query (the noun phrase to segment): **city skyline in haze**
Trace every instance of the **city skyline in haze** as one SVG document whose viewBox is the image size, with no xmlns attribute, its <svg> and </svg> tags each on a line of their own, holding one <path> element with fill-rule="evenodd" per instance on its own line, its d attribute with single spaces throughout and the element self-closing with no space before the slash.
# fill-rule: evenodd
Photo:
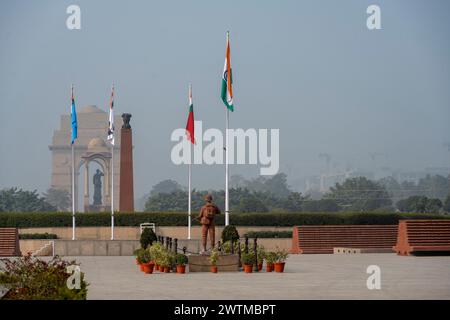
<svg viewBox="0 0 450 320">
<path fill-rule="evenodd" d="M 396 172 L 423 172 L 430 168 L 450 168 L 450 90 L 450 40 L 446 32 L 450 27 L 447 17 L 450 7 L 447 1 L 376 1 L 381 9 L 381 30 L 368 30 L 366 9 L 373 1 L 245 1 L 231 1 L 224 7 L 220 2 L 202 1 L 184 1 L 160 2 L 134 1 L 130 4 L 116 1 L 46 1 L 35 2 L 19 1 L 0 4 L 0 114 L 3 120 L 0 130 L 0 188 L 19 187 L 43 192 L 50 187 L 51 159 L 50 145 L 53 131 L 58 129 L 60 116 L 70 112 L 70 84 L 75 85 L 77 111 L 87 105 L 95 105 L 107 113 L 111 84 L 115 84 L 115 114 L 132 113 L 135 198 L 148 193 L 153 185 L 164 179 L 172 179 L 187 185 L 187 166 L 175 166 L 169 157 L 174 144 L 169 138 L 174 129 L 185 127 L 188 114 L 188 85 L 192 82 L 195 119 L 203 121 L 204 129 L 213 128 L 223 130 L 225 125 L 225 107 L 220 99 L 220 84 L 224 58 L 226 30 L 230 30 L 235 110 L 230 116 L 230 128 L 280 129 L 280 169 L 293 181 L 327 172 L 343 172 L 350 169 L 380 174 Z M 224 165 L 199 165 L 193 167 L 193 186 L 197 189 L 222 189 L 224 185 Z M 81 30 L 68 30 L 66 7 L 76 3 L 81 9 Z M 230 165 L 230 175 L 259 176 L 259 165 Z"/>
</svg>

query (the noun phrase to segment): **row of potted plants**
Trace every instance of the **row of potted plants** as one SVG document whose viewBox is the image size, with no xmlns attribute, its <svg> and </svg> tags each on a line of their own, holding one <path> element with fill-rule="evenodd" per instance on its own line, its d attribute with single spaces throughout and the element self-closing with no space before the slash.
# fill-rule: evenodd
<svg viewBox="0 0 450 320">
<path fill-rule="evenodd" d="M 266 251 L 263 246 L 257 245 L 256 253 L 256 257 L 254 251 L 249 249 L 247 253 L 244 253 L 245 249 L 243 244 L 241 244 L 241 262 L 243 266 L 244 272 L 249 273 L 253 271 L 253 267 L 257 261 L 259 271 L 261 271 L 263 266 L 263 262 L 266 261 L 266 272 L 284 272 L 285 262 L 288 256 L 288 252 L 277 247 L 275 251 Z M 211 272 L 217 273 L 217 263 L 220 253 L 215 247 L 211 252 L 209 259 L 211 266 Z M 230 240 L 222 244 L 222 253 L 227 254 L 238 252 L 239 246 L 238 242 L 234 242 L 234 250 L 231 249 L 232 244 Z"/>
<path fill-rule="evenodd" d="M 188 261 L 188 259 L 186 255 L 169 251 L 164 246 L 157 242 L 154 242 L 153 244 L 144 249 L 144 248 L 137 249 L 135 252 L 136 259 L 136 263 L 140 266 L 141 271 L 147 274 L 151 274 L 153 271 L 157 271 L 169 273 L 175 264 L 176 268 L 176 272 L 181 274 L 185 273 L 185 267 Z"/>
<path fill-rule="evenodd" d="M 256 254 L 257 261 L 255 261 L 255 254 L 252 250 L 247 253 L 241 253 L 241 261 L 243 266 L 244 272 L 249 273 L 253 272 L 253 266 L 257 263 L 259 272 L 260 270 L 261 272 L 264 260 L 266 261 L 266 272 L 273 272 L 271 271 L 280 272 L 284 272 L 285 262 L 288 256 L 288 252 L 286 250 L 282 250 L 278 248 L 274 251 L 265 251 L 264 247 L 258 245 Z"/>
</svg>

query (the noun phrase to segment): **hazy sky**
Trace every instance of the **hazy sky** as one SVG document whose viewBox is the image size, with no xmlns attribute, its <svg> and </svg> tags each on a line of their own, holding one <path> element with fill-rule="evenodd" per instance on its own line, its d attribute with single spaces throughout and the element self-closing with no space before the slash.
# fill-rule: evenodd
<svg viewBox="0 0 450 320">
<path fill-rule="evenodd" d="M 204 126 L 224 129 L 225 108 L 220 99 L 220 83 L 225 51 L 225 32 L 230 29 L 235 109 L 230 121 L 232 128 L 280 128 L 280 169 L 295 178 L 320 173 L 325 163 L 317 154 L 329 152 L 338 169 L 348 166 L 371 171 L 374 165 L 368 153 L 377 152 L 384 154 L 379 160 L 383 165 L 402 170 L 421 170 L 429 166 L 450 166 L 450 153 L 443 144 L 450 141 L 450 1 L 333 1 L 185 1 L 10 1 L 0 4 L 0 174 L 0 188 L 14 186 L 44 191 L 50 186 L 51 154 L 48 148 L 54 129 L 58 128 L 61 113 L 69 113 L 68 91 L 72 81 L 76 86 L 77 109 L 92 103 L 106 110 L 111 82 L 116 84 L 116 113 L 132 112 L 135 168 L 135 194 L 138 198 L 160 180 L 171 178 L 186 184 L 187 166 L 174 166 L 170 160 L 171 143 L 170 134 L 176 128 L 185 126 L 187 117 L 187 85 L 193 83 L 195 116 Z M 223 186 L 224 166 L 202 166 L 194 167 L 193 183 L 196 188 L 218 188 Z M 381 6 L 381 30 L 369 31 L 366 26 L 367 8 L 371 3 Z M 68 30 L 66 9 L 71 3 L 81 6 L 81 30 Z M 259 166 L 233 166 L 230 174 L 258 175 Z"/>
</svg>

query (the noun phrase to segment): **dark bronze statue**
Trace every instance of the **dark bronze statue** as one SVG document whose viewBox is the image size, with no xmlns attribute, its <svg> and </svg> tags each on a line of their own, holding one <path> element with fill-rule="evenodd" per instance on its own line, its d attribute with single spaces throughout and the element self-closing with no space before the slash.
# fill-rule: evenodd
<svg viewBox="0 0 450 320">
<path fill-rule="evenodd" d="M 122 128 L 128 129 L 132 128 L 131 127 L 129 123 L 132 115 L 128 113 L 123 113 L 122 115 L 123 123 Z"/>
<path fill-rule="evenodd" d="M 207 236 L 209 232 L 211 248 L 215 248 L 215 224 L 214 219 L 215 215 L 222 213 L 219 208 L 212 202 L 212 196 L 208 193 L 204 198 L 206 203 L 200 210 L 199 214 L 197 218 L 200 222 L 202 226 L 202 249 L 201 253 L 203 254 L 206 252 Z"/>
<path fill-rule="evenodd" d="M 102 184 L 101 177 L 103 177 L 105 175 L 98 169 L 97 168 L 96 173 L 93 177 L 94 191 L 94 201 L 93 205 L 102 205 Z"/>
</svg>

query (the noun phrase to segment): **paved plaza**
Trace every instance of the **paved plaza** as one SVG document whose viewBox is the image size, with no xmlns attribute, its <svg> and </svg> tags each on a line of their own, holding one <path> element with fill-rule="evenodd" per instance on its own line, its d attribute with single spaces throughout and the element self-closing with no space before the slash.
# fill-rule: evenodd
<svg viewBox="0 0 450 320">
<path fill-rule="evenodd" d="M 264 272 L 248 274 L 242 272 L 213 274 L 209 273 L 165 274 L 157 272 L 150 275 L 140 272 L 133 257 L 120 256 L 114 257 L 72 257 L 81 263 L 81 268 L 90 284 L 88 292 L 88 299 L 260 299 L 450 299 L 450 256 L 398 256 L 394 254 L 371 254 L 337 255 L 328 254 L 324 255 L 291 255 L 287 261 L 285 273 L 268 273 Z M 369 265 L 378 265 L 381 269 L 381 290 L 368 290 L 366 283 L 369 274 L 365 272 Z"/>
</svg>

